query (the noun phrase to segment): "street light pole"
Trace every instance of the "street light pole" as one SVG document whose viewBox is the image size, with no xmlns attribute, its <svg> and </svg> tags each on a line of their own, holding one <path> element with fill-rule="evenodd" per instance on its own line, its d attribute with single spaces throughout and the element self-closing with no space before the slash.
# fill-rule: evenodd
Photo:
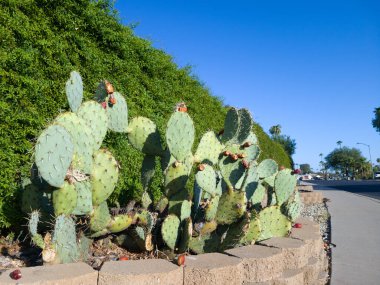
<svg viewBox="0 0 380 285">
<path fill-rule="evenodd" d="M 357 142 L 357 144 L 359 144 L 364 145 L 368 147 L 369 155 L 371 165 L 372 175 L 372 179 L 374 179 L 374 171 L 372 161 L 370 147 L 370 145 L 363 143 Z"/>
</svg>

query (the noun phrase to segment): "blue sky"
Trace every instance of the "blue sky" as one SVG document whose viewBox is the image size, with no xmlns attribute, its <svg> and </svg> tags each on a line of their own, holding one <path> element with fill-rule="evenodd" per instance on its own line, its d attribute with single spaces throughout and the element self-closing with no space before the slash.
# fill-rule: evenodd
<svg viewBox="0 0 380 285">
<path fill-rule="evenodd" d="M 344 146 L 360 148 L 364 156 L 369 157 L 367 147 L 355 143 L 362 142 L 370 145 L 373 162 L 380 157 L 380 134 L 375 132 L 371 124 L 374 108 L 380 106 L 380 1 L 323 1 L 232 1 L 196 0 L 192 1 L 178 0 L 153 1 L 139 0 L 118 0 L 115 6 L 124 25 L 138 24 L 135 30 L 136 34 L 151 41 L 155 47 L 162 49 L 171 55 L 179 66 L 191 65 L 194 73 L 210 90 L 213 95 L 223 98 L 225 104 L 248 108 L 267 133 L 272 125 L 281 124 L 283 133 L 295 139 L 297 143 L 296 153 L 293 157 L 296 163 L 309 163 L 315 169 L 319 169 L 320 153 L 326 155 L 336 147 L 336 142 L 342 140 Z"/>
</svg>

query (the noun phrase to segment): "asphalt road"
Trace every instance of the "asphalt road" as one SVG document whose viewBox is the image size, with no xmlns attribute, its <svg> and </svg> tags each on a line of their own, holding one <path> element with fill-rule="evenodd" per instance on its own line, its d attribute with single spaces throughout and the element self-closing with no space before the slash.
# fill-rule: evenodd
<svg viewBox="0 0 380 285">
<path fill-rule="evenodd" d="M 365 196 L 380 200 L 380 180 L 374 180 L 352 181 L 340 180 L 336 181 L 314 180 L 306 181 L 310 183 L 315 184 L 314 188 L 328 191 L 328 188 L 334 188 L 334 190 L 341 190 L 357 194 L 363 196 Z"/>
</svg>

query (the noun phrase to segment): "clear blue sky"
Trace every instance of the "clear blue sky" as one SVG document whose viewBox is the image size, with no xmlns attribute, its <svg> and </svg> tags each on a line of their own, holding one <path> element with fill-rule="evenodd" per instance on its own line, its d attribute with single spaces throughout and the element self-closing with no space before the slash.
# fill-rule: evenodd
<svg viewBox="0 0 380 285">
<path fill-rule="evenodd" d="M 368 159 L 368 148 L 355 142 L 370 144 L 373 162 L 380 157 L 380 134 L 375 132 L 371 124 L 374 108 L 380 106 L 380 1 L 359 0 L 355 1 L 262 1 L 166 0 L 118 0 L 115 6 L 124 25 L 138 24 L 135 30 L 136 34 L 151 41 L 155 47 L 162 49 L 171 55 L 179 66 L 193 65 L 193 73 L 209 88 L 213 95 L 223 98 L 225 104 L 240 107 L 248 107 L 255 119 L 267 132 L 272 125 L 281 124 L 283 132 L 296 140 L 297 148 L 293 159 L 297 163 L 309 163 L 315 169 L 319 169 L 320 153 L 326 155 L 334 149 L 338 140 L 343 141 L 343 146 L 358 147 Z"/>
</svg>

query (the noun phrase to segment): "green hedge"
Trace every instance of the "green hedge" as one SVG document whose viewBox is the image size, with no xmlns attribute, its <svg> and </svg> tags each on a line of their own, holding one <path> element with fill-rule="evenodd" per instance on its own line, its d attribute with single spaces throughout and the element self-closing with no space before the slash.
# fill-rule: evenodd
<svg viewBox="0 0 380 285">
<path fill-rule="evenodd" d="M 160 50 L 153 48 L 150 42 L 135 36 L 130 28 L 121 24 L 109 1 L 73 0 L 58 1 L 48 0 L 1 0 L 0 8 L 0 134 L 0 228 L 19 224 L 21 216 L 18 206 L 20 194 L 19 190 L 22 179 L 28 177 L 31 164 L 34 142 L 41 130 L 60 112 L 69 109 L 63 88 L 71 70 L 78 70 L 84 79 L 85 99 L 90 99 L 100 79 L 107 79 L 112 82 L 116 90 L 125 95 L 128 104 L 130 118 L 139 115 L 146 116 L 156 122 L 160 131 L 164 133 L 166 123 L 176 103 L 184 100 L 187 104 L 189 113 L 195 122 L 197 141 L 204 132 L 211 129 L 217 131 L 222 127 L 226 111 L 221 100 L 210 95 L 209 91 L 193 76 L 189 68 L 178 68 L 170 56 Z M 141 193 L 139 169 L 143 156 L 129 145 L 124 134 L 111 133 L 106 137 L 105 146 L 111 150 L 121 165 L 121 177 L 111 201 L 118 199 L 125 201 L 138 198 Z M 264 154 L 261 158 L 270 157 L 280 160 L 281 164 L 288 165 L 282 151 L 270 141 L 260 127 L 256 126 Z M 158 196 L 160 182 L 156 181 L 154 190 Z"/>
</svg>

